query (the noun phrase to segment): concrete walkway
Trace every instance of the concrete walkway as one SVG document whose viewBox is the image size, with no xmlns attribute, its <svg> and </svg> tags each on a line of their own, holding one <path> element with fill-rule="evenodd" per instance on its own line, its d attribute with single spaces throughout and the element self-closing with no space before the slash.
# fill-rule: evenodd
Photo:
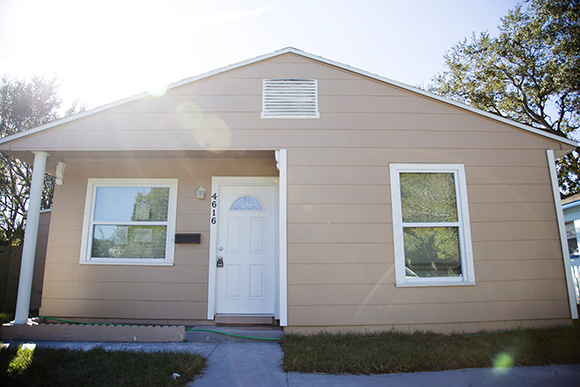
<svg viewBox="0 0 580 387">
<path fill-rule="evenodd" d="M 192 387 L 222 387 L 226 386 L 243 387 L 274 387 L 278 386 L 289 387 L 331 387 L 347 387 L 356 386 L 371 387 L 386 386 L 409 387 L 423 386 L 434 387 L 484 387 L 491 386 L 536 387 L 554 386 L 561 387 L 577 387 L 580 383 L 580 365 L 555 365 L 544 367 L 516 367 L 508 369 L 468 369 L 452 371 L 401 374 L 361 375 L 343 375 L 284 373 L 281 368 L 283 352 L 277 342 L 234 342 L 228 341 L 217 343 L 190 342 L 186 343 L 93 343 L 71 342 L 49 342 L 37 341 L 36 346 L 42 347 L 80 349 L 87 350 L 97 347 L 111 350 L 160 351 L 158 350 L 196 352 L 208 357 L 208 366 L 201 376 L 196 377 L 194 381 L 186 385 Z M 9 345 L 19 345 L 19 342 L 13 342 Z"/>
</svg>

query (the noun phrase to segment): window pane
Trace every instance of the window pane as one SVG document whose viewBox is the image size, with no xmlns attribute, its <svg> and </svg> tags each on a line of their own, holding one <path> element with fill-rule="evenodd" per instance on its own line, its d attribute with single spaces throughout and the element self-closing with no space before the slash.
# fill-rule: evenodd
<svg viewBox="0 0 580 387">
<path fill-rule="evenodd" d="M 263 210 L 261 203 L 256 199 L 252 197 L 248 196 L 243 196 L 245 197 L 238 198 L 231 206 L 230 210 L 242 210 L 259 211 Z"/>
<path fill-rule="evenodd" d="M 117 222 L 136 221 L 167 221 L 168 216 L 169 188 L 165 187 L 157 187 L 153 188 L 141 187 L 98 187 L 96 195 L 94 221 L 113 221 Z"/>
<path fill-rule="evenodd" d="M 406 277 L 456 277 L 462 274 L 459 248 L 458 227 L 410 227 L 403 229 L 406 267 Z"/>
<path fill-rule="evenodd" d="M 95 225 L 94 228 L 92 250 L 92 258 L 130 258 L 163 259 L 165 258 L 167 226 L 137 226 Z"/>
<path fill-rule="evenodd" d="M 400 173 L 400 179 L 403 222 L 458 222 L 458 217 L 456 199 L 456 193 L 454 177 L 454 173 Z"/>
</svg>

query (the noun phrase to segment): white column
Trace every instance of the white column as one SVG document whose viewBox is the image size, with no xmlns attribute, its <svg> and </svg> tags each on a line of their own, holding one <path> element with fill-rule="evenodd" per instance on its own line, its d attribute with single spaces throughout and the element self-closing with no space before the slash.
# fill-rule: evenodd
<svg viewBox="0 0 580 387">
<path fill-rule="evenodd" d="M 277 167 L 279 171 L 279 237 L 279 312 L 279 318 L 280 326 L 288 326 L 287 277 L 287 149 L 280 149 L 276 154 Z"/>
<path fill-rule="evenodd" d="M 33 152 L 35 156 L 34 161 L 29 201 L 24 239 L 18 291 L 14 324 L 22 325 L 26 323 L 28 318 L 35 258 L 40 212 L 45 170 L 47 158 L 49 154 L 45 152 Z"/>
</svg>

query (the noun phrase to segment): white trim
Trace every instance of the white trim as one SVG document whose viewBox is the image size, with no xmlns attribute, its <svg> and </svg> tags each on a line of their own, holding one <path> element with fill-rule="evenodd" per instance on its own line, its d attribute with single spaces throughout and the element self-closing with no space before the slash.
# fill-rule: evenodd
<svg viewBox="0 0 580 387">
<path fill-rule="evenodd" d="M 572 319 L 578 319 L 578 313 L 574 282 L 573 283 L 568 243 L 566 233 L 563 210 L 562 207 L 556 168 L 555 161 L 555 155 L 553 150 L 546 150 L 552 188 L 557 219 L 558 229 L 560 237 L 561 247 L 563 258 L 566 279 L 568 294 L 571 316 Z"/>
<path fill-rule="evenodd" d="M 287 267 L 287 149 L 281 149 L 276 152 L 277 167 L 279 170 L 279 254 L 279 318 L 280 326 L 288 326 Z"/>
<path fill-rule="evenodd" d="M 14 324 L 20 325 L 25 324 L 28 320 L 31 292 L 34 270 L 34 266 L 37 244 L 42 194 L 47 159 L 49 155 L 46 151 L 33 152 L 34 156 L 33 170 L 31 181 L 28 207 L 25 233 L 24 238 L 18 287 Z"/>
<path fill-rule="evenodd" d="M 297 55 L 317 61 L 376 80 L 389 84 L 420 95 L 440 101 L 496 121 L 501 122 L 574 147 L 578 146 L 578 142 L 539 129 L 504 118 L 440 96 L 421 89 L 417 88 L 363 70 L 299 50 L 291 47 L 288 47 L 280 50 L 243 61 L 173 83 L 167 86 L 167 90 L 175 88 L 248 65 L 289 53 Z M 33 129 L 28 130 L 0 139 L 0 145 L 26 136 L 32 135 L 41 131 L 77 120 L 144 98 L 153 96 L 149 92 L 144 92 L 139 94 L 80 113 Z"/>
<path fill-rule="evenodd" d="M 212 221 L 213 213 L 210 217 L 209 260 L 208 281 L 208 298 L 207 319 L 213 321 L 216 313 L 217 299 L 217 280 L 217 271 L 216 267 L 218 252 L 218 233 L 219 227 L 218 216 L 218 212 L 220 208 L 220 196 L 219 198 L 220 187 L 231 185 L 238 186 L 242 185 L 253 186 L 272 186 L 273 182 L 276 186 L 280 187 L 281 177 L 267 177 L 241 176 L 236 177 L 220 176 L 212 176 L 211 194 L 210 196 L 211 200 L 210 205 L 212 209 L 216 208 L 216 221 Z M 286 279 L 286 247 L 278 244 L 286 239 L 281 237 L 276 240 L 275 250 L 278 254 L 278 260 L 275 264 L 275 271 L 279 271 L 280 275 L 274 278 L 277 297 L 274 302 L 275 304 L 275 318 L 280 320 L 280 326 L 283 322 L 287 325 L 286 298 L 287 291 L 285 280 L 282 284 L 282 278 Z M 280 214 L 276 213 L 274 217 L 276 224 L 278 224 Z M 283 207 L 280 203 L 277 208 Z M 284 209 L 284 218 L 287 212 Z M 214 208 L 214 200 L 216 204 Z"/>
<path fill-rule="evenodd" d="M 465 170 L 463 164 L 390 164 L 390 174 L 392 209 L 395 262 L 396 287 L 423 286 L 475 285 L 473 254 L 470 227 Z M 406 270 L 404 250 L 403 228 L 416 225 L 424 227 L 435 226 L 449 226 L 458 227 L 462 275 L 458 277 L 414 278 L 406 276 Z M 400 179 L 400 172 L 436 173 L 441 172 L 454 174 L 455 182 L 457 203 L 458 221 L 449 223 L 407 223 L 403 224 Z"/>
<path fill-rule="evenodd" d="M 82 233 L 80 261 L 81 264 L 129 265 L 138 265 L 171 266 L 174 264 L 174 253 L 175 231 L 177 203 L 177 195 L 178 179 L 137 179 L 115 178 L 88 178 Z M 170 191 L 169 194 L 169 200 L 168 217 L 167 222 L 132 222 L 133 224 L 156 225 L 167 225 L 165 259 L 116 258 L 91 258 L 91 252 L 92 244 L 89 242 L 92 235 L 92 220 L 95 208 L 96 192 L 97 187 L 168 187 Z M 117 224 L 120 222 L 98 222 L 101 224 Z"/>
</svg>

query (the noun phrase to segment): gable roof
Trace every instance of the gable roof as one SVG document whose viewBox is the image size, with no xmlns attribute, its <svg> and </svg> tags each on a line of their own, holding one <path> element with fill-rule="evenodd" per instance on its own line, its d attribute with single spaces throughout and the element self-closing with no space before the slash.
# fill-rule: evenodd
<svg viewBox="0 0 580 387">
<path fill-rule="evenodd" d="M 552 133 L 507 119 L 502 117 L 464 104 L 406 84 L 363 70 L 328 59 L 293 48 L 289 47 L 243 61 L 173 83 L 167 86 L 167 90 L 173 89 L 229 71 L 289 53 L 297 55 L 351 72 L 433 99 L 471 112 L 484 117 L 525 130 L 529 132 L 575 147 L 579 146 L 577 142 Z M 68 117 L 28 130 L 11 135 L 0 139 L 0 145 L 64 124 L 90 116 L 144 98 L 152 96 L 147 91 L 139 94 L 126 98 Z"/>
</svg>

